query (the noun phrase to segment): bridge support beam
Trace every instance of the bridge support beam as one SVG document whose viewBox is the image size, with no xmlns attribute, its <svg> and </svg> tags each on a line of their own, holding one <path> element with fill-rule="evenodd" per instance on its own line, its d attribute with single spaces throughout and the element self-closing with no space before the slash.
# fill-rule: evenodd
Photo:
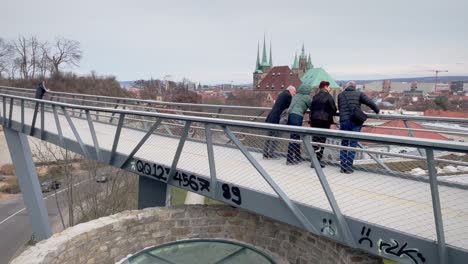
<svg viewBox="0 0 468 264">
<path fill-rule="evenodd" d="M 45 239 L 49 238 L 52 234 L 51 228 L 49 224 L 48 214 L 42 194 L 37 174 L 35 168 L 28 140 L 26 135 L 4 127 L 4 131 L 7 143 L 15 169 L 16 175 L 27 210 L 35 239 L 39 241 Z"/>
<path fill-rule="evenodd" d="M 166 196 L 168 192 L 168 186 L 166 183 L 155 180 L 145 176 L 140 175 L 139 178 L 138 201 L 138 209 L 142 209 L 150 207 L 166 207 Z"/>
</svg>

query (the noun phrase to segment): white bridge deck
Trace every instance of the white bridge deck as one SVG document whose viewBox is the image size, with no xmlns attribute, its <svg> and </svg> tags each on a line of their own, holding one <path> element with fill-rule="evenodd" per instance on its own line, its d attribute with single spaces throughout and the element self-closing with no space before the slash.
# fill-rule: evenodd
<svg viewBox="0 0 468 264">
<path fill-rule="evenodd" d="M 339 167 L 327 166 L 324 171 L 340 208 L 344 215 L 436 241 L 434 221 L 429 183 L 360 171 L 350 174 L 340 174 Z M 310 164 L 306 162 L 293 166 L 285 166 L 285 160 L 263 160 L 260 153 L 250 152 L 292 200 L 303 204 L 330 210 L 329 204 L 314 170 L 310 168 Z M 227 147 L 214 146 L 216 169 L 218 179 L 246 188 L 277 196 L 270 187 L 239 150 Z M 447 244 L 468 249 L 468 190 L 443 186 L 439 186 L 439 190 Z M 180 139 L 154 135 L 152 135 L 135 155 L 134 159 L 141 159 L 170 167 Z M 177 168 L 210 178 L 206 144 L 186 140 Z M 122 128 L 117 153 L 128 154 L 146 133 L 128 128 Z M 116 125 L 94 122 L 97 138 L 102 149 L 111 150 L 116 129 Z M 71 117 L 85 145 L 94 146 L 87 121 L 81 118 Z M 58 134 L 53 114 L 45 112 L 45 130 L 49 133 Z M 59 115 L 64 137 L 76 141 L 64 115 Z M 25 124 L 31 124 L 32 109 L 25 108 Z M 15 105 L 13 112 L 13 120 L 20 122 L 20 107 Z M 40 113 L 35 128 L 40 128 Z"/>
</svg>

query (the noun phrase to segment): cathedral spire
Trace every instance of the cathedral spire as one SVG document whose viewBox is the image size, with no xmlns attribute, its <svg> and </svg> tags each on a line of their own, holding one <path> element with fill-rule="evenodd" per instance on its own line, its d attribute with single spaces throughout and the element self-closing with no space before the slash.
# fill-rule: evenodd
<svg viewBox="0 0 468 264">
<path fill-rule="evenodd" d="M 264 33 L 263 49 L 262 62 L 261 60 L 262 65 L 264 65 L 268 64 L 266 52 L 266 44 L 265 35 Z"/>
<path fill-rule="evenodd" d="M 294 62 L 292 66 L 292 69 L 298 69 L 299 67 L 297 53 L 296 51 L 295 55 Z"/>
<path fill-rule="evenodd" d="M 311 61 L 311 57 L 309 52 L 309 54 L 307 64 L 308 65 L 308 69 L 312 69 L 314 67 Z"/>
<path fill-rule="evenodd" d="M 257 57 L 256 62 L 255 71 L 258 71 L 260 69 L 260 65 L 259 52 L 259 43 L 257 43 Z"/>
<path fill-rule="evenodd" d="M 306 54 L 305 56 L 305 51 L 304 44 L 303 42 L 302 47 L 301 57 L 305 58 Z"/>
<path fill-rule="evenodd" d="M 272 54 L 272 43 L 270 39 L 270 50 L 269 63 L 270 67 L 273 67 Z"/>
</svg>

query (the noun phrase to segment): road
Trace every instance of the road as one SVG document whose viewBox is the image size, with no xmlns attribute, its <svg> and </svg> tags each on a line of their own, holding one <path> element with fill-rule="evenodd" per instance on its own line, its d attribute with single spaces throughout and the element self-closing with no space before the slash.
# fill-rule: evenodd
<svg viewBox="0 0 468 264">
<path fill-rule="evenodd" d="M 18 194 L 13 198 L 6 200 L 0 202 L 0 232 L 1 236 L 0 243 L 0 263 L 8 263 L 9 261 L 22 246 L 30 239 L 32 232 L 28 215 L 26 209 L 22 210 L 24 206 L 22 195 Z M 54 197 L 51 197 L 46 200 L 47 211 L 48 209 L 49 220 L 54 227 L 54 232 L 61 231 L 56 229 L 62 226 L 55 224 L 60 222 L 57 208 Z M 65 192 L 59 194 L 60 198 Z"/>
<path fill-rule="evenodd" d="M 13 198 L 0 201 L 0 232 L 1 236 L 0 243 L 0 264 L 7 264 L 14 255 L 31 237 L 32 231 L 28 215 L 24 205 L 21 193 L 14 196 Z M 59 232 L 63 230 L 53 191 L 44 194 L 50 222 L 53 233 Z M 66 193 L 64 188 L 57 191 L 57 195 L 59 195 L 60 204 L 65 220 L 65 224 L 67 224 L 67 216 L 68 210 L 63 204 L 66 199 L 65 195 Z M 83 180 L 74 185 L 86 186 L 88 184 L 80 184 L 87 181 Z"/>
</svg>

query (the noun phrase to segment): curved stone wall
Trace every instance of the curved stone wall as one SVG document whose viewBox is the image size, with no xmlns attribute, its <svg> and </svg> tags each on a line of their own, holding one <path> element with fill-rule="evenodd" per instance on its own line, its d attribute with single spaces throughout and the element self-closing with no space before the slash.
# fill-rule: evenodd
<svg viewBox="0 0 468 264">
<path fill-rule="evenodd" d="M 279 263 L 292 263 L 296 264 L 315 263 L 382 263 L 382 259 L 370 256 L 361 251 L 345 247 L 325 238 L 313 235 L 298 228 L 241 210 L 222 205 L 211 206 L 195 205 L 164 208 L 150 208 L 142 210 L 128 211 L 81 224 L 54 235 L 50 239 L 43 241 L 28 249 L 10 263 L 15 264 L 42 264 L 46 263 L 57 264 L 69 264 L 84 263 L 88 264 L 115 263 L 128 255 L 133 254 L 145 248 L 179 240 L 195 238 L 211 238 L 233 240 L 252 246 L 264 252 L 272 257 Z"/>
</svg>

